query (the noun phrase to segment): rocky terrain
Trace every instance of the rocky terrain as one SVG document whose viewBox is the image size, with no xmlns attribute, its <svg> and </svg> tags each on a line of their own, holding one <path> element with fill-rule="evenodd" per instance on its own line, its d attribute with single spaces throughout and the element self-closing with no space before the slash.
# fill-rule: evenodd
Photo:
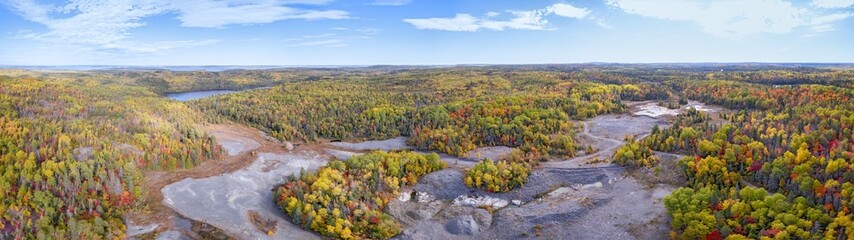
<svg viewBox="0 0 854 240">
<path fill-rule="evenodd" d="M 645 136 L 656 125 L 667 128 L 667 113 L 655 117 L 637 113 L 649 110 L 646 103 L 635 103 L 635 114 L 605 115 L 585 121 L 581 137 L 583 143 L 592 146 L 595 151 L 573 158 L 546 162 L 533 171 L 524 187 L 503 193 L 493 193 L 466 187 L 463 182 L 464 170 L 483 158 L 498 159 L 510 153 L 511 147 L 487 147 L 474 150 L 462 158 L 440 154 L 441 159 L 449 163 L 449 168 L 426 175 L 415 186 L 405 190 L 389 204 L 388 212 L 406 227 L 395 239 L 516 239 L 535 238 L 558 239 L 661 239 L 667 237 L 669 220 L 660 200 L 682 182 L 675 163 L 680 156 L 666 153 L 658 153 L 662 160 L 657 171 L 647 169 L 629 170 L 606 161 L 590 162 L 594 158 L 609 159 L 626 135 Z M 403 138 L 353 143 L 339 142 L 294 147 L 289 144 L 273 141 L 259 132 L 241 128 L 238 132 L 219 126 L 209 128 L 209 132 L 216 137 L 231 159 L 252 159 L 236 169 L 223 168 L 217 175 L 201 175 L 187 174 L 172 176 L 173 181 L 162 186 L 162 205 L 175 212 L 159 222 L 131 224 L 128 230 L 129 237 L 155 236 L 159 239 L 220 238 L 255 239 L 314 239 L 320 236 L 293 225 L 274 203 L 271 190 L 288 176 L 315 169 L 334 159 L 344 159 L 373 150 L 403 150 L 412 149 Z"/>
</svg>

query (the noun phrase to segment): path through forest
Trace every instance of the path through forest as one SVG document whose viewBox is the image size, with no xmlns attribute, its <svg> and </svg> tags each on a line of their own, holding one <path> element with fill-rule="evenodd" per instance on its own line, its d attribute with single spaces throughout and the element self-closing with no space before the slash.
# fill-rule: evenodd
<svg viewBox="0 0 854 240">
<path fill-rule="evenodd" d="M 564 160 L 552 161 L 540 163 L 543 167 L 554 168 L 573 168 L 605 166 L 610 165 L 610 159 L 618 148 L 626 142 L 622 139 L 627 135 L 633 135 L 640 139 L 648 135 L 654 125 L 666 126 L 667 122 L 662 119 L 645 116 L 635 116 L 623 114 L 619 115 L 610 114 L 608 115 L 601 115 L 591 119 L 581 122 L 584 126 L 580 134 L 584 138 L 590 139 L 588 144 L 597 150 L 596 152 Z M 596 158 L 604 160 L 596 163 L 586 163 Z"/>
<path fill-rule="evenodd" d="M 595 158 L 608 159 L 612 156 L 616 149 L 624 144 L 624 141 L 594 135 L 590 134 L 590 129 L 592 124 L 589 120 L 581 123 L 584 124 L 583 130 L 581 134 L 589 138 L 594 140 L 596 144 L 592 147 L 598 149 L 596 152 L 560 161 L 551 161 L 542 163 L 542 166 L 553 168 L 571 168 L 590 167 L 584 162 Z M 606 165 L 610 164 L 610 161 L 606 161 L 602 164 Z M 601 164 L 593 164 L 596 165 L 603 165 Z"/>
</svg>

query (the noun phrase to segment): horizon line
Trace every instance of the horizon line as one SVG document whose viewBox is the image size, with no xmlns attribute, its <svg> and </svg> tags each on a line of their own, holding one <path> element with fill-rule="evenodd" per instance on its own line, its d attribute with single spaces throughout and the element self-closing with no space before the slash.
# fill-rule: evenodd
<svg viewBox="0 0 854 240">
<path fill-rule="evenodd" d="M 803 64 L 826 65 L 854 65 L 854 62 L 812 62 L 808 61 L 802 62 L 772 62 L 750 61 L 723 61 L 717 62 L 713 61 L 681 62 L 617 62 L 595 61 L 593 62 L 576 62 L 554 63 L 459 63 L 437 64 L 335 64 L 307 64 L 303 65 L 295 64 L 209 64 L 189 65 L 185 64 L 169 65 L 147 65 L 143 64 L 137 65 L 115 64 L 0 64 L 0 69 L 11 69 L 25 67 L 112 67 L 116 68 L 127 67 L 141 68 L 150 67 L 281 67 L 290 68 L 313 67 L 369 67 L 392 66 L 478 66 L 515 66 L 538 65 L 575 65 L 600 64 L 648 65 L 665 64 L 769 64 Z"/>
</svg>

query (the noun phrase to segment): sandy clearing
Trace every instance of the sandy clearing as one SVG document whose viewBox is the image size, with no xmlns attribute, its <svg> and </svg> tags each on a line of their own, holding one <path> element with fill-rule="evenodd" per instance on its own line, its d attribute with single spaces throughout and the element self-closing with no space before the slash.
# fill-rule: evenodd
<svg viewBox="0 0 854 240">
<path fill-rule="evenodd" d="M 668 185 L 658 185 L 652 188 L 647 188 L 632 178 L 622 178 L 614 183 L 606 194 L 610 197 L 608 202 L 593 208 L 573 221 L 562 223 L 555 223 L 546 227 L 545 232 L 557 237 L 566 236 L 571 236 L 576 239 L 667 239 L 669 230 L 668 225 L 669 220 L 662 199 L 676 188 Z"/>
<path fill-rule="evenodd" d="M 185 217 L 163 204 L 163 196 L 161 189 L 168 185 L 187 178 L 200 179 L 236 171 L 252 164 L 256 157 L 247 149 L 238 152 L 238 154 L 225 156 L 220 160 L 208 160 L 191 169 L 183 169 L 169 172 L 165 171 L 144 171 L 146 181 L 143 186 L 145 195 L 142 200 L 148 209 L 127 213 L 126 216 L 129 230 L 136 227 L 156 225 L 154 232 L 161 232 L 175 228 L 175 223 L 169 219 Z M 281 144 L 270 141 L 265 138 L 262 132 L 256 129 L 237 124 L 218 124 L 200 127 L 207 132 L 220 134 L 223 138 L 217 141 L 233 141 L 250 140 L 261 145 L 255 150 L 263 152 L 286 152 Z M 129 237 L 147 232 L 134 232 L 128 231 Z M 243 146 L 249 146 L 251 143 Z"/>
<path fill-rule="evenodd" d="M 482 147 L 471 151 L 466 155 L 468 159 L 477 160 L 485 159 L 498 160 L 503 158 L 510 154 L 513 150 L 513 148 L 504 146 L 493 146 L 491 147 Z"/>
<path fill-rule="evenodd" d="M 271 153 L 260 153 L 257 160 L 247 167 L 234 172 L 212 177 L 200 179 L 187 178 L 163 188 L 164 203 L 184 216 L 213 225 L 240 239 L 314 239 L 318 238 L 316 234 L 306 231 L 291 223 L 274 202 L 272 189 L 277 185 L 285 181 L 287 176 L 299 174 L 301 170 L 312 171 L 326 164 L 326 157 L 316 152 L 310 151 L 305 151 L 298 153 L 275 154 Z M 266 219 L 274 219 L 277 223 L 277 230 L 274 235 L 270 236 L 256 229 L 249 220 L 249 211 L 255 211 Z"/>
<path fill-rule="evenodd" d="M 398 137 L 385 140 L 365 141 L 356 143 L 344 142 L 332 142 L 328 144 L 334 147 L 341 148 L 347 150 L 359 151 L 372 150 L 382 150 L 386 151 L 397 150 L 404 150 L 413 149 L 412 146 L 407 145 L 406 141 L 406 137 Z"/>
<path fill-rule="evenodd" d="M 216 138 L 218 142 L 228 155 L 232 156 L 236 156 L 242 153 L 253 150 L 257 149 L 262 146 L 259 142 L 234 131 L 217 129 L 215 130 L 207 132 Z"/>
<path fill-rule="evenodd" d="M 675 116 L 686 111 L 691 108 L 701 111 L 706 112 L 717 112 L 722 110 L 721 108 L 710 106 L 698 101 L 691 100 L 685 105 L 680 108 L 676 109 L 670 109 L 665 107 L 659 106 L 657 102 L 653 101 L 649 101 L 639 102 L 634 108 L 633 115 L 642 116 L 646 116 L 650 117 L 657 118 L 664 116 Z"/>
<path fill-rule="evenodd" d="M 665 107 L 659 106 L 656 102 L 653 102 L 638 106 L 638 111 L 637 111 L 632 114 L 642 116 L 647 116 L 651 117 L 656 118 L 666 115 L 674 116 L 680 113 L 680 109 L 670 109 Z"/>
</svg>

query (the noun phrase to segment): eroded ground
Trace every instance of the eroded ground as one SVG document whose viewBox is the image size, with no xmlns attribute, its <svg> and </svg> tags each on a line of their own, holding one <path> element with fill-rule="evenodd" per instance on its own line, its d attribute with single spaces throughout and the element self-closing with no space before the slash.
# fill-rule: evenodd
<svg viewBox="0 0 854 240">
<path fill-rule="evenodd" d="M 265 218 L 278 219 L 282 225 L 275 234 L 296 234 L 293 236 L 317 236 L 311 233 L 289 225 L 278 209 L 274 207 L 271 190 L 274 185 L 283 182 L 282 178 L 305 167 L 307 171 L 324 164 L 328 157 L 309 147 L 298 148 L 291 152 L 287 150 L 287 144 L 272 141 L 262 132 L 256 129 L 234 124 L 204 126 L 205 130 L 215 136 L 227 155 L 220 161 L 207 161 L 194 168 L 172 172 L 154 171 L 146 173 L 146 194 L 145 199 L 148 209 L 128 214 L 126 220 L 128 227 L 128 236 L 132 238 L 149 238 L 155 236 L 159 239 L 205 239 L 228 238 L 251 239 L 263 238 L 267 234 L 250 228 L 249 224 L 248 210 L 262 210 Z M 286 235 L 273 235 L 281 237 Z"/>
<path fill-rule="evenodd" d="M 259 239 L 263 238 L 284 239 L 314 239 L 316 235 L 303 230 L 287 221 L 281 211 L 274 202 L 272 189 L 278 184 L 283 183 L 288 175 L 298 174 L 301 170 L 312 171 L 326 164 L 325 158 L 312 151 L 303 151 L 298 153 L 260 153 L 258 159 L 251 165 L 235 172 L 202 179 L 196 179 L 188 178 L 167 186 L 162 189 L 165 205 L 171 207 L 184 216 L 213 225 L 240 239 Z M 250 220 L 250 211 L 255 211 L 265 219 L 273 219 L 276 223 L 276 230 L 272 235 L 258 230 Z"/>
</svg>

